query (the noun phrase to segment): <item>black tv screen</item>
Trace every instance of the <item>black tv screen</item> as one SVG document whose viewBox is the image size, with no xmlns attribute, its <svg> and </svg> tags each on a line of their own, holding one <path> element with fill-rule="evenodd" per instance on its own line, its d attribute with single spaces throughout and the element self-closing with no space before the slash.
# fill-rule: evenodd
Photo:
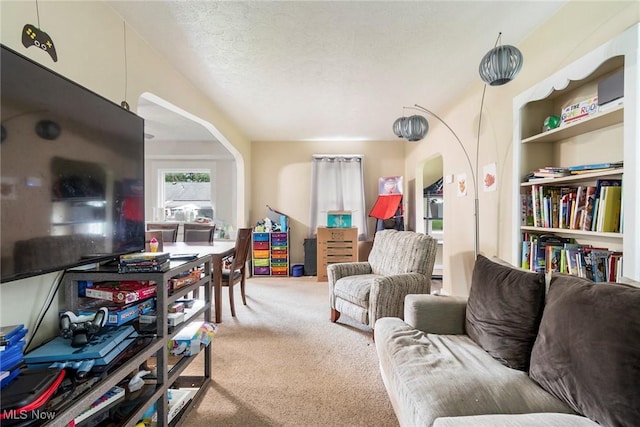
<svg viewBox="0 0 640 427">
<path fill-rule="evenodd" d="M 85 264 L 98 262 L 144 248 L 144 122 L 142 118 L 2 45 L 0 65 L 1 78 L 0 211 L 0 255 L 1 281 L 5 282 Z"/>
</svg>

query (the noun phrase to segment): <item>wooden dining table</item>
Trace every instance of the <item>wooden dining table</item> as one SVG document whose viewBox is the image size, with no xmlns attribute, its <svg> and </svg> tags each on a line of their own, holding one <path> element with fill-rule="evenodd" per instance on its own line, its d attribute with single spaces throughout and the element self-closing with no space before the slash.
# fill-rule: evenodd
<svg viewBox="0 0 640 427">
<path fill-rule="evenodd" d="M 176 242 L 163 244 L 163 251 L 172 255 L 181 254 L 186 254 L 211 255 L 212 261 L 211 270 L 212 268 L 212 283 L 214 291 L 215 323 L 221 323 L 221 300 L 222 276 L 223 260 L 228 257 L 234 255 L 235 251 L 235 241 L 215 241 L 211 243 L 207 242 Z"/>
</svg>

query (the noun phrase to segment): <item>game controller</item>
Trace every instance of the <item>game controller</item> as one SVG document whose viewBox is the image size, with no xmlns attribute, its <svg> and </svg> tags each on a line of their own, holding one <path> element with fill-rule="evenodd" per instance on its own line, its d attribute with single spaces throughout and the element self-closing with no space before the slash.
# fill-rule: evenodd
<svg viewBox="0 0 640 427">
<path fill-rule="evenodd" d="M 57 62 L 57 54 L 50 36 L 45 32 L 30 24 L 24 25 L 22 36 L 22 42 L 25 48 L 29 48 L 31 46 L 35 46 L 49 53 L 54 62 Z"/>
<path fill-rule="evenodd" d="M 106 324 L 108 312 L 107 307 L 102 307 L 95 313 L 91 315 L 77 315 L 71 311 L 67 311 L 60 316 L 60 333 L 63 338 L 68 339 L 72 338 L 71 347 L 81 347 L 87 344 L 93 335 L 94 335 Z"/>
</svg>

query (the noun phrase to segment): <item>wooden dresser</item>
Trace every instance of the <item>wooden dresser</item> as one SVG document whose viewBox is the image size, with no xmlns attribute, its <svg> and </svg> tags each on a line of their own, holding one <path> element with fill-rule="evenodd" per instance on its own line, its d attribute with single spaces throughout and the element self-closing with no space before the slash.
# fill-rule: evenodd
<svg viewBox="0 0 640 427">
<path fill-rule="evenodd" d="M 336 228 L 318 227 L 317 232 L 317 281 L 327 281 L 327 265 L 335 263 L 346 262 L 354 262 L 358 260 L 358 229 L 354 227 L 350 228 Z"/>
</svg>

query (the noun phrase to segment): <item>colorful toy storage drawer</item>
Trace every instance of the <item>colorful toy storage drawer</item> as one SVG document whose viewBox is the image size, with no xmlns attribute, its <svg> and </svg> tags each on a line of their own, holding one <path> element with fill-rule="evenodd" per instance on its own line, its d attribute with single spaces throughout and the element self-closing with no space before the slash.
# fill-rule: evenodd
<svg viewBox="0 0 640 427">
<path fill-rule="evenodd" d="M 252 256 L 253 266 L 253 276 L 289 276 L 288 232 L 253 232 Z"/>
</svg>

